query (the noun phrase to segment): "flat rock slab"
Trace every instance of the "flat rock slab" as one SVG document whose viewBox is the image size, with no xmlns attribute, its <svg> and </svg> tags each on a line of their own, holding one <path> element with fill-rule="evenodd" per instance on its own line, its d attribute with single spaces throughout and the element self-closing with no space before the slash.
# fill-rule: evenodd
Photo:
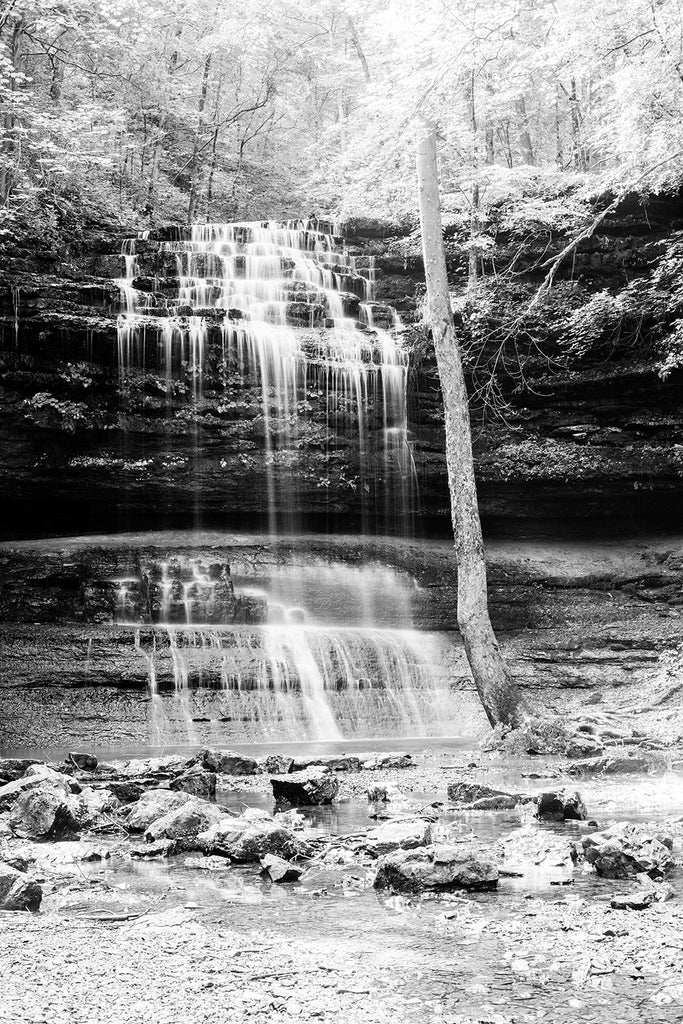
<svg viewBox="0 0 683 1024">
<path fill-rule="evenodd" d="M 397 850 L 380 859 L 373 884 L 375 888 L 412 893 L 427 891 L 447 892 L 461 889 L 473 891 L 485 891 L 497 888 L 499 875 L 498 866 L 468 846 L 444 846 L 420 847 L 414 850 Z"/>
</svg>

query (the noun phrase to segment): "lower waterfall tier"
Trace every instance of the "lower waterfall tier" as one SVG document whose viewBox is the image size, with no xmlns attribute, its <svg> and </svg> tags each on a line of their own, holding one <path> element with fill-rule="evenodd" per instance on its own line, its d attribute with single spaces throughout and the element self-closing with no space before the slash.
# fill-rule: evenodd
<svg viewBox="0 0 683 1024">
<path fill-rule="evenodd" d="M 451 546 L 440 543 L 323 536 L 288 537 L 273 545 L 266 536 L 184 533 L 92 537 L 0 545 L 4 582 L 0 594 L 0 750 L 93 746 L 105 750 L 155 744 L 267 742 L 372 737 L 475 735 L 485 728 L 459 635 L 454 628 L 457 582 Z M 683 603 L 683 542 L 678 536 L 608 544 L 500 542 L 487 546 L 491 616 L 512 673 L 537 706 L 563 712 L 570 701 L 597 701 L 615 690 L 635 696 L 667 685 L 668 672 L 680 656 L 680 608 Z"/>
</svg>

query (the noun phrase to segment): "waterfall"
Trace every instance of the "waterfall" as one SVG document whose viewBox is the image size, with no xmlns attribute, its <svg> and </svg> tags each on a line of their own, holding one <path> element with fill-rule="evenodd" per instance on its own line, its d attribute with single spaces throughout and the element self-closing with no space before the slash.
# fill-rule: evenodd
<svg viewBox="0 0 683 1024">
<path fill-rule="evenodd" d="M 318 418 L 310 413 L 311 396 L 323 403 L 327 447 L 348 424 L 357 431 L 358 478 L 347 482 L 358 494 L 364 531 L 379 516 L 406 529 L 418 505 L 417 475 L 409 441 L 406 400 L 408 359 L 398 315 L 391 307 L 373 301 L 374 271 L 372 257 L 363 269 L 317 222 L 194 224 L 187 238 L 156 242 L 144 236 L 124 243 L 125 277 L 120 279 L 121 311 L 118 321 L 118 356 L 123 381 L 136 368 L 153 367 L 166 377 L 169 392 L 174 380 L 189 379 L 194 403 L 200 402 L 208 369 L 227 379 L 233 373 L 259 381 L 270 531 L 274 534 L 297 527 L 291 511 L 296 504 L 296 474 L 307 458 L 301 444 L 302 427 Z M 368 506 L 378 458 L 370 435 L 375 421 L 380 423 L 383 474 L 381 508 Z"/>
<path fill-rule="evenodd" d="M 153 370 L 164 379 L 170 397 L 180 385 L 189 409 L 198 416 L 207 395 L 230 381 L 253 381 L 260 395 L 260 427 L 271 543 L 296 529 L 297 488 L 312 438 L 330 454 L 343 433 L 355 435 L 357 474 L 344 481 L 356 497 L 364 532 L 378 525 L 409 534 L 418 503 L 417 475 L 409 438 L 407 391 L 408 355 L 397 311 L 375 299 L 376 272 L 373 258 L 358 258 L 346 249 L 332 227 L 315 221 L 197 224 L 166 239 L 143 234 L 124 243 L 125 276 L 120 279 L 121 311 L 118 320 L 118 359 L 123 388 L 136 373 Z M 349 566 L 333 560 L 273 566 L 262 576 L 247 573 L 233 577 L 230 565 L 169 557 L 118 581 L 118 624 L 135 629 L 135 648 L 147 663 L 154 734 L 164 735 L 167 696 L 184 719 L 187 738 L 193 737 L 193 709 L 202 694 L 211 693 L 222 722 L 239 722 L 245 739 L 328 740 L 377 735 L 443 735 L 454 730 L 455 714 L 444 639 L 412 628 L 411 606 L 416 583 L 383 565 Z"/>
<path fill-rule="evenodd" d="M 119 580 L 119 624 L 135 629 L 137 648 L 148 664 L 154 733 L 161 735 L 159 694 L 173 696 L 189 737 L 193 731 L 192 694 L 212 690 L 218 707 L 229 720 L 238 719 L 247 737 L 274 740 L 302 739 L 324 741 L 379 735 L 414 736 L 445 735 L 453 730 L 457 713 L 446 668 L 449 644 L 438 635 L 411 629 L 411 598 L 416 582 L 379 565 L 352 567 L 332 562 L 283 567 L 265 579 L 235 578 L 232 616 L 223 608 L 223 622 L 212 624 L 216 598 L 210 592 L 207 569 L 191 559 L 185 564 L 144 567 L 136 585 L 131 579 Z M 144 583 L 155 578 L 151 596 Z M 199 591 L 191 580 L 201 580 Z M 185 608 L 186 622 L 178 613 Z M 320 616 L 309 611 L 320 607 Z"/>
</svg>

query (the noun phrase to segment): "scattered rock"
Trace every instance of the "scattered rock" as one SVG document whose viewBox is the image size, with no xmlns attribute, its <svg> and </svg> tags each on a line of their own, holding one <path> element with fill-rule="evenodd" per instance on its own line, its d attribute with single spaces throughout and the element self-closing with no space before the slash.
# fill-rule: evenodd
<svg viewBox="0 0 683 1024">
<path fill-rule="evenodd" d="M 94 754 L 83 752 L 70 752 L 68 756 L 67 762 L 70 762 L 82 771 L 92 772 L 96 770 L 98 766 L 98 759 Z"/>
<path fill-rule="evenodd" d="M 146 843 L 145 845 L 136 846 L 131 849 L 131 857 L 134 859 L 152 859 L 156 857 L 165 857 L 174 854 L 178 848 L 178 844 L 175 840 L 169 839 L 162 839 L 155 841 Z"/>
<path fill-rule="evenodd" d="M 580 758 L 587 758 L 598 755 L 602 752 L 604 748 L 602 743 L 597 739 L 590 735 L 577 733 L 575 735 L 568 737 L 564 750 L 566 756 L 573 759 Z"/>
<path fill-rule="evenodd" d="M 180 775 L 170 783 L 170 788 L 175 791 L 181 791 L 193 795 L 207 798 L 215 795 L 217 774 L 197 766 Z"/>
<path fill-rule="evenodd" d="M 48 781 L 41 781 L 38 785 L 22 793 L 15 802 L 10 817 L 10 825 L 15 834 L 23 838 L 40 838 L 57 840 L 70 837 L 80 830 L 80 806 L 76 797 L 70 792 L 66 783 L 62 785 Z"/>
<path fill-rule="evenodd" d="M 564 789 L 557 791 L 550 791 L 542 793 L 538 796 L 536 816 L 541 819 L 554 821 L 573 820 L 587 820 L 587 812 L 581 797 L 577 791 L 571 791 Z"/>
<path fill-rule="evenodd" d="M 381 889 L 386 888 L 397 892 L 450 891 L 461 889 L 477 891 L 490 890 L 497 888 L 499 874 L 497 866 L 466 845 L 458 846 L 440 846 L 424 847 L 413 850 L 398 850 L 388 854 L 379 861 L 373 887 Z"/>
<path fill-rule="evenodd" d="M 203 749 L 197 759 L 206 770 L 217 773 L 242 776 L 247 775 L 252 775 L 258 772 L 259 768 L 258 762 L 251 757 L 227 750 Z"/>
<path fill-rule="evenodd" d="M 287 859 L 298 855 L 303 849 L 301 842 L 296 838 L 293 832 L 284 826 L 271 821 L 251 822 L 238 819 L 230 819 L 214 823 L 199 835 L 197 847 L 207 853 L 226 857 L 237 863 L 257 862 L 267 855 L 272 854 Z"/>
<path fill-rule="evenodd" d="M 670 837 L 656 833 L 647 827 L 630 823 L 619 823 L 603 831 L 586 836 L 576 846 L 577 856 L 582 855 L 588 863 L 593 865 L 597 873 L 603 877 L 612 878 L 622 878 L 644 873 L 651 879 L 659 878 L 673 866 L 674 861 L 671 853 L 672 841 Z"/>
<path fill-rule="evenodd" d="M 652 759 L 634 756 L 609 756 L 605 755 L 577 761 L 566 766 L 566 773 L 572 775 L 591 775 L 606 774 L 647 773 L 656 766 L 656 762 Z"/>
<path fill-rule="evenodd" d="M 52 782 L 62 789 L 65 795 L 69 795 L 72 791 L 72 786 L 67 777 L 43 764 L 39 763 L 29 766 L 24 776 L 0 787 L 0 811 L 9 809 L 22 793 L 41 784 L 46 781 Z"/>
<path fill-rule="evenodd" d="M 384 855 L 398 849 L 413 849 L 418 847 L 431 845 L 432 839 L 432 832 L 430 823 L 419 818 L 394 820 L 368 831 L 362 847 L 371 855 L 377 857 Z"/>
<path fill-rule="evenodd" d="M 215 804 L 209 802 L 197 797 L 189 797 L 186 802 L 152 822 L 144 832 L 146 842 L 155 842 L 162 839 L 176 840 L 178 850 L 202 849 L 202 844 L 197 842 L 198 836 L 223 819 L 227 812 Z"/>
<path fill-rule="evenodd" d="M 523 794 L 511 794 L 482 785 L 469 783 L 452 783 L 447 788 L 448 797 L 452 804 L 462 809 L 475 810 L 499 810 L 512 809 L 522 803 L 532 802 L 533 797 Z"/>
<path fill-rule="evenodd" d="M 361 764 L 364 770 L 394 769 L 400 769 L 414 767 L 415 762 L 411 755 L 407 753 L 388 753 L 375 755 Z"/>
<path fill-rule="evenodd" d="M 43 893 L 40 885 L 23 872 L 3 862 L 0 862 L 0 909 L 8 911 L 39 910 Z"/>
<path fill-rule="evenodd" d="M 561 867 L 571 866 L 575 857 L 574 844 L 569 839 L 531 825 L 526 825 L 512 831 L 498 840 L 495 847 L 504 859 L 507 867 L 520 868 L 526 871 L 530 866 Z"/>
<path fill-rule="evenodd" d="M 403 795 L 397 787 L 390 784 L 376 784 L 367 788 L 367 798 L 370 803 L 389 802 L 403 797 Z"/>
<path fill-rule="evenodd" d="M 150 789 L 143 793 L 128 815 L 126 825 L 132 832 L 144 832 L 153 822 L 186 803 L 190 800 L 190 795 L 182 791 L 176 792 L 165 789 Z"/>
<path fill-rule="evenodd" d="M 79 810 L 79 821 L 82 828 L 88 828 L 101 823 L 102 817 L 114 815 L 120 808 L 120 803 L 117 797 L 107 789 L 97 789 L 85 786 L 78 796 Z"/>
<path fill-rule="evenodd" d="M 37 759 L 4 758 L 6 759 L 0 759 L 0 781 L 10 782 L 18 779 L 22 777 L 30 766 L 44 763 Z"/>
<path fill-rule="evenodd" d="M 128 804 L 138 801 L 141 797 L 144 791 L 143 787 L 139 784 L 131 781 L 113 781 L 108 783 L 107 787 L 122 804 Z"/>
<path fill-rule="evenodd" d="M 339 784 L 336 776 L 322 769 L 310 769 L 306 771 L 291 773 L 285 776 L 275 776 L 271 778 L 271 784 L 276 801 L 286 802 L 295 806 L 304 806 L 326 804 L 330 804 L 336 799 L 339 789 Z"/>
<path fill-rule="evenodd" d="M 261 771 L 266 774 L 275 775 L 287 774 L 291 772 L 294 764 L 294 759 L 288 756 L 279 754 L 274 754 L 264 759 L 260 765 Z"/>
<path fill-rule="evenodd" d="M 279 883 L 295 882 L 299 880 L 304 871 L 304 869 L 287 861 L 273 854 L 266 854 L 260 861 L 263 871 L 268 874 L 272 882 Z"/>
<path fill-rule="evenodd" d="M 293 764 L 289 770 L 293 772 L 298 771 L 304 771 L 310 768 L 321 767 L 325 768 L 331 771 L 347 771 L 356 772 L 361 770 L 363 763 L 359 757 L 346 755 L 321 755 L 313 757 L 297 757 L 293 759 Z"/>
</svg>

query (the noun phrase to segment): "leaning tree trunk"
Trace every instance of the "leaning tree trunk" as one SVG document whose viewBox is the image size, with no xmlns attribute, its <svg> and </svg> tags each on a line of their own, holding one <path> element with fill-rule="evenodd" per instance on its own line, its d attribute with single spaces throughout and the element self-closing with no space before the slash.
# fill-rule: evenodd
<svg viewBox="0 0 683 1024">
<path fill-rule="evenodd" d="M 525 709 L 520 693 L 505 665 L 491 624 L 488 610 L 486 569 L 474 471 L 468 398 L 450 302 L 442 233 L 438 180 L 436 130 L 432 124 L 426 124 L 418 145 L 417 156 L 420 214 L 428 304 L 428 316 L 434 343 L 444 403 L 447 465 L 458 574 L 457 619 L 475 684 L 484 709 L 491 724 L 517 725 L 523 717 Z"/>
</svg>

